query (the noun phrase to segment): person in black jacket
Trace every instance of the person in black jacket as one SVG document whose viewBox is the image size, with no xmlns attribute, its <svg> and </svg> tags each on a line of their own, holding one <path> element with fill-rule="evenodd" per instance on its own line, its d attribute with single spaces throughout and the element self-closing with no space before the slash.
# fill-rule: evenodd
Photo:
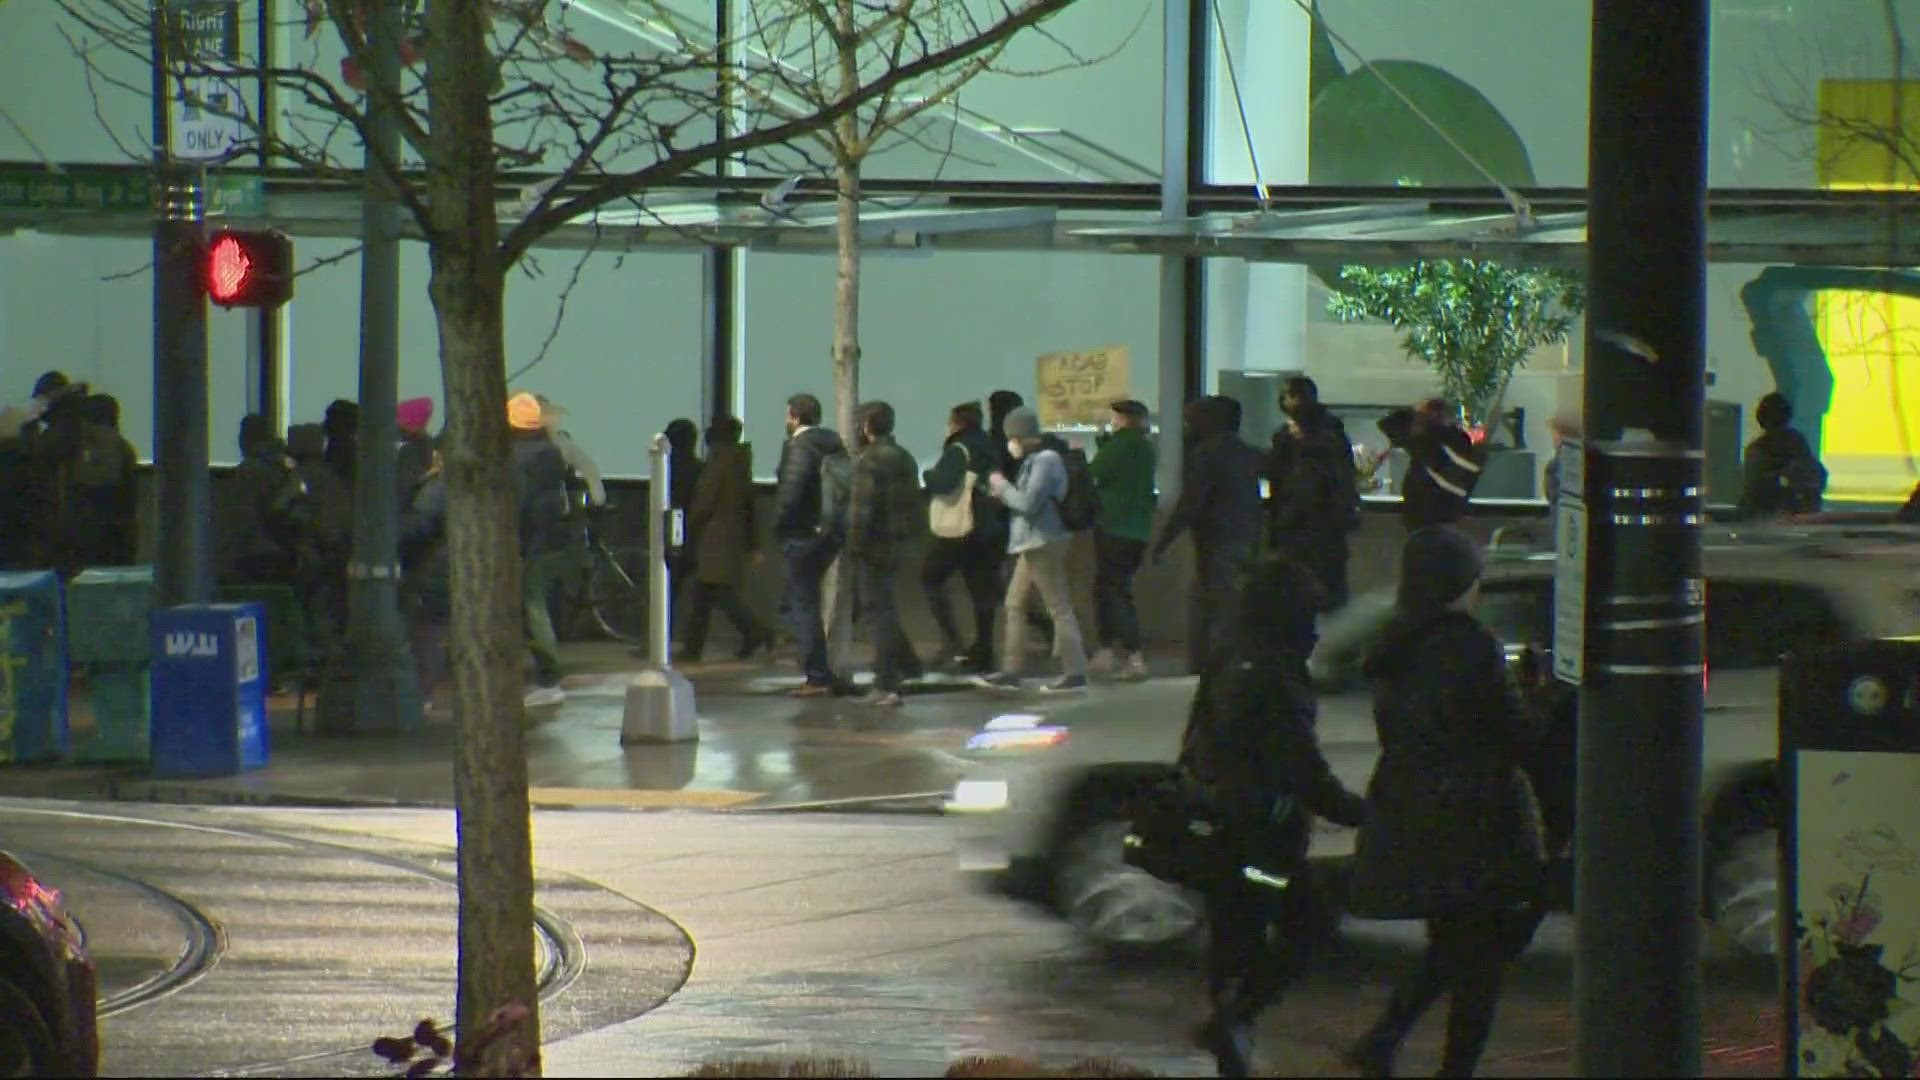
<svg viewBox="0 0 1920 1080">
<path fill-rule="evenodd" d="M 433 450 L 427 469 L 413 485 L 407 507 L 400 517 L 398 549 L 403 574 L 401 594 L 422 702 L 429 703 L 448 669 L 447 644 L 451 607 L 446 527 L 447 515 L 447 491 L 440 452 Z"/>
<path fill-rule="evenodd" d="M 846 548 L 849 564 L 857 575 L 861 610 L 875 654 L 874 688 L 864 703 L 893 708 L 902 704 L 901 686 L 909 671 L 919 664 L 902 632 L 894 586 L 905 546 L 927 532 L 926 513 L 914 459 L 894 441 L 895 411 L 888 402 L 876 401 L 860 405 L 848 513 Z"/>
<path fill-rule="evenodd" d="M 217 539 L 221 552 L 220 562 L 223 582 L 248 585 L 281 584 L 297 587 L 300 547 L 306 518 L 305 489 L 283 442 L 274 437 L 270 419 L 253 413 L 242 419 L 238 442 L 243 458 L 222 491 L 223 518 Z"/>
<path fill-rule="evenodd" d="M 783 608 L 792 622 L 801 652 L 805 684 L 793 692 L 798 698 L 833 694 L 835 682 L 829 663 L 823 612 L 822 580 L 839 551 L 840 542 L 822 513 L 823 489 L 822 466 L 827 458 L 847 452 L 839 434 L 820 426 L 823 408 L 815 395 L 796 394 L 787 402 L 786 433 L 778 469 L 773 534 L 781 547 L 786 569 Z"/>
<path fill-rule="evenodd" d="M 963 537 L 932 537 L 923 565 L 921 582 L 931 612 L 943 637 L 943 656 L 951 670 L 970 675 L 994 672 L 993 647 L 997 607 L 1005 591 L 999 575 L 1006 558 L 1005 505 L 983 494 L 987 476 L 1001 468 L 1003 455 L 983 427 L 980 403 L 971 401 L 954 406 L 950 411 L 943 453 L 934 467 L 923 475 L 927 494 L 938 497 L 956 493 L 970 472 L 975 477 L 970 497 L 974 530 Z M 964 644 L 945 585 L 956 572 L 962 577 L 974 615 L 972 644 Z"/>
<path fill-rule="evenodd" d="M 685 516 L 691 507 L 703 463 L 699 455 L 700 431 L 691 419 L 682 417 L 671 421 L 662 432 L 669 444 L 669 509 Z M 671 597 L 670 612 L 678 612 L 685 587 L 695 579 L 697 552 L 693 545 L 687 544 L 668 552 Z"/>
<path fill-rule="evenodd" d="M 1216 1056 L 1221 1076 L 1247 1076 L 1251 1065 L 1251 1024 L 1263 1010 L 1276 1004 L 1331 923 L 1330 912 L 1316 894 L 1308 872 L 1307 855 L 1313 817 L 1357 827 L 1365 820 L 1366 802 L 1339 782 L 1321 751 L 1314 731 L 1317 705 L 1306 663 L 1314 645 L 1318 586 L 1310 572 L 1285 555 L 1274 554 L 1254 563 L 1245 577 L 1232 649 L 1204 674 L 1190 717 L 1182 760 L 1221 818 L 1236 863 L 1286 876 L 1284 885 L 1254 882 L 1241 873 L 1223 873 L 1207 898 L 1212 1015 L 1196 1040 Z"/>
<path fill-rule="evenodd" d="M 1316 383 L 1306 376 L 1295 376 L 1286 381 L 1280 403 L 1289 423 L 1273 435 L 1269 469 L 1270 544 L 1289 555 L 1316 576 L 1322 602 L 1329 611 L 1345 604 L 1348 597 L 1348 536 L 1359 526 L 1357 478 L 1352 445 L 1342 422 L 1320 403 Z"/>
<path fill-rule="evenodd" d="M 358 406 L 356 402 L 345 399 L 337 399 L 330 403 L 324 414 L 323 424 L 326 440 L 324 459 L 326 463 L 344 483 L 349 491 L 353 489 L 357 472 L 357 448 Z"/>
<path fill-rule="evenodd" d="M 1505 968 L 1529 943 L 1541 917 L 1540 899 L 1545 856 L 1540 813 L 1525 772 L 1539 745 L 1537 725 L 1507 669 L 1502 643 L 1469 613 L 1477 596 L 1482 557 L 1471 538 L 1453 527 L 1419 529 L 1406 538 L 1395 616 L 1376 642 L 1362 669 L 1373 684 L 1375 718 L 1381 749 L 1368 789 L 1369 815 L 1356 844 L 1348 911 L 1366 919 L 1425 919 L 1429 943 L 1420 965 L 1395 988 L 1383 1017 L 1348 1052 L 1348 1061 L 1367 1076 L 1390 1076 L 1401 1043 L 1427 1009 L 1443 995 L 1451 995 L 1440 1076 L 1472 1076 L 1489 1036 Z"/>
<path fill-rule="evenodd" d="M 1188 635 L 1189 673 L 1198 675 L 1207 669 L 1209 652 L 1226 639 L 1234 622 L 1232 611 L 1237 578 L 1258 549 L 1264 517 L 1259 484 L 1266 467 L 1263 456 L 1239 437 L 1241 407 L 1232 397 L 1211 396 L 1189 404 L 1185 412 L 1187 442 L 1183 489 L 1154 549 L 1154 563 L 1161 562 L 1167 550 L 1184 533 L 1191 533 L 1196 556 Z"/>
<path fill-rule="evenodd" d="M 508 400 L 511 460 L 518 503 L 518 527 L 523 567 L 523 601 L 530 649 L 534 658 L 536 686 L 529 691 L 524 704 L 535 707 L 558 704 L 565 696 L 560 687 L 560 657 L 549 605 L 551 590 L 573 564 L 572 536 L 567 519 L 570 506 L 567 490 L 568 471 L 563 457 L 545 431 L 540 404 L 532 394 L 521 393 Z"/>
<path fill-rule="evenodd" d="M 1443 400 L 1430 397 L 1411 409 L 1395 409 L 1377 424 L 1394 447 L 1404 450 L 1409 458 L 1403 489 L 1402 518 L 1408 532 L 1431 526 L 1455 523 L 1467 514 L 1471 493 L 1479 479 L 1482 465 L 1470 435 L 1459 424 L 1456 411 Z"/>
</svg>

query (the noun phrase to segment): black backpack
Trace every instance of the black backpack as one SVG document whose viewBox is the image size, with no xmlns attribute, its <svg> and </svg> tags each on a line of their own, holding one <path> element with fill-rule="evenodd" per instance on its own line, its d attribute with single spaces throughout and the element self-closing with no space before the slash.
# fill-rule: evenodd
<svg viewBox="0 0 1920 1080">
<path fill-rule="evenodd" d="M 1094 527 L 1098 516 L 1099 499 L 1088 459 L 1082 450 L 1070 448 L 1058 451 L 1065 466 L 1067 480 L 1065 494 L 1057 500 L 1062 525 L 1070 532 L 1082 532 Z"/>
<path fill-rule="evenodd" d="M 1783 502 L 1790 512 L 1800 514 L 1819 513 L 1828 480 L 1828 470 L 1811 456 L 1796 456 L 1785 465 L 1779 474 L 1779 482 L 1783 489 Z"/>
<path fill-rule="evenodd" d="M 820 523 L 822 534 L 844 541 L 847 532 L 852 489 L 853 462 L 850 454 L 842 450 L 824 457 L 819 467 L 820 481 Z"/>
</svg>

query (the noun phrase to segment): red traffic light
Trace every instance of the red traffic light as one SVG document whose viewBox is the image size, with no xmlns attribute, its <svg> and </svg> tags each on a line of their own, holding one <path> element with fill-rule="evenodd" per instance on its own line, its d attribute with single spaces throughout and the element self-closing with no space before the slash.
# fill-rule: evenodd
<svg viewBox="0 0 1920 1080">
<path fill-rule="evenodd" d="M 276 308 L 292 297 L 293 275 L 292 240 L 278 231 L 220 230 L 208 242 L 204 267 L 204 282 L 209 298 L 221 307 Z"/>
</svg>

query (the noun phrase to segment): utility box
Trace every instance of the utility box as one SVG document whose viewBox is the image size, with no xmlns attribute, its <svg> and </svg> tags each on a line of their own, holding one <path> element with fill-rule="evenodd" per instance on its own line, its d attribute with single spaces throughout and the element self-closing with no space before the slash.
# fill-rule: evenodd
<svg viewBox="0 0 1920 1080">
<path fill-rule="evenodd" d="M 258 603 L 179 606 L 157 611 L 153 619 L 153 661 L 151 757 L 154 776 L 164 778 L 228 776 L 267 765 L 268 737 L 266 718 L 267 676 L 263 636 L 264 610 Z"/>
<path fill-rule="evenodd" d="M 50 571 L 0 573 L 0 764 L 45 762 L 65 757 L 70 747 L 67 689 L 68 669 L 63 587 L 57 574 Z"/>
<path fill-rule="evenodd" d="M 1779 712 L 1781 784 L 1786 795 L 1782 817 L 1783 1044 L 1788 1077 L 1920 1076 L 1920 1006 L 1912 1003 L 1909 986 L 1920 951 L 1920 816 L 1913 810 L 1920 791 L 1920 639 L 1887 639 L 1848 644 L 1790 656 L 1781 671 Z"/>
<path fill-rule="evenodd" d="M 76 576 L 68 585 L 67 604 L 69 659 L 75 664 L 145 664 L 150 658 L 151 643 L 149 623 L 153 606 L 154 583 L 152 566 L 92 568 Z"/>
</svg>

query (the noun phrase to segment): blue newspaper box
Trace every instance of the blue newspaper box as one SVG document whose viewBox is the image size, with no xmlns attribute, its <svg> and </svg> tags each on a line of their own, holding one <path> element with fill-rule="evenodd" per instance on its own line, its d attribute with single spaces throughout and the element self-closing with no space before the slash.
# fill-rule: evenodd
<svg viewBox="0 0 1920 1080">
<path fill-rule="evenodd" d="M 59 759 L 69 751 L 67 648 L 62 585 L 58 576 L 50 571 L 0 573 L 0 763 L 29 763 Z"/>
<path fill-rule="evenodd" d="M 150 748 L 154 776 L 172 778 L 222 776 L 262 767 L 269 761 L 266 716 L 267 679 L 262 638 L 264 615 L 260 604 L 186 605 L 155 611 L 152 622 L 152 707 Z"/>
</svg>

